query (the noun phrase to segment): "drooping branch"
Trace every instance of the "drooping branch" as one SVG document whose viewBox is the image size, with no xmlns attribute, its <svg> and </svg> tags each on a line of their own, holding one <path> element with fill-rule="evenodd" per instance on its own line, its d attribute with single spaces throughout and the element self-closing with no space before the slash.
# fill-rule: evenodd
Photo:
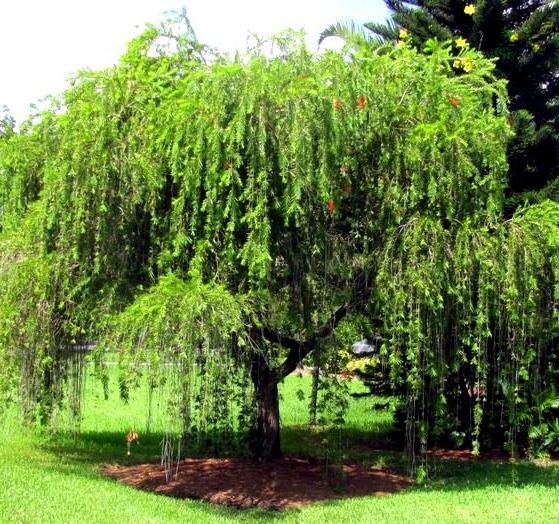
<svg viewBox="0 0 559 524">
<path fill-rule="evenodd" d="M 275 380 L 278 381 L 285 377 L 294 371 L 299 363 L 316 348 L 318 342 L 330 336 L 338 325 L 345 317 L 348 313 L 362 304 L 368 299 L 372 291 L 369 281 L 364 275 L 360 275 L 355 281 L 355 290 L 350 299 L 334 311 L 330 318 L 313 332 L 312 336 L 306 339 L 299 340 L 294 338 L 282 335 L 279 331 L 273 329 L 267 326 L 257 330 L 252 330 L 251 338 L 262 338 L 269 342 L 283 347 L 289 350 L 288 354 L 283 363 L 272 370 Z"/>
</svg>

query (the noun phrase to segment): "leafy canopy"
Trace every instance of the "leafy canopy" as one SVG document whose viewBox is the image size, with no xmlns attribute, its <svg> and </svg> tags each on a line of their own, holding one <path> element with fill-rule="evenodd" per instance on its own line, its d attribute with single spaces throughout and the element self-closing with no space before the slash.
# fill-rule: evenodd
<svg viewBox="0 0 559 524">
<path fill-rule="evenodd" d="M 559 65 L 559 7 L 556 1 L 492 0 L 466 2 L 453 0 L 421 1 L 384 0 L 391 12 L 391 17 L 388 23 L 366 23 L 365 27 L 380 38 L 395 41 L 403 39 L 421 48 L 429 38 L 436 38 L 441 41 L 454 40 L 457 48 L 471 47 L 496 60 L 497 75 L 507 80 L 512 122 L 516 135 L 508 150 L 510 190 L 514 193 L 542 188 L 547 183 L 553 184 L 546 192 L 556 197 L 559 134 L 556 101 L 559 91 L 558 73 Z M 459 74 L 469 67 L 469 62 L 459 61 L 454 65 Z M 517 196 L 510 204 L 522 204 L 525 198 Z M 336 34 L 336 28 L 332 27 L 330 33 Z"/>
<path fill-rule="evenodd" d="M 385 345 L 394 384 L 404 384 L 410 398 L 424 400 L 423 423 L 411 408 L 408 414 L 410 424 L 424 424 L 432 401 L 437 405 L 450 398 L 444 377 L 460 372 L 462 380 L 504 379 L 520 384 L 519 367 L 509 371 L 487 364 L 516 352 L 525 370 L 536 362 L 525 344 L 542 333 L 538 318 L 550 323 L 545 338 L 553 336 L 552 314 L 539 284 L 549 285 L 556 278 L 554 232 L 556 209 L 551 204 L 532 209 L 503 224 L 501 218 L 508 138 L 505 83 L 494 78 L 494 64 L 471 50 L 429 41 L 425 54 L 407 45 L 366 48 L 349 55 L 331 52 L 313 56 L 290 34 L 277 37 L 271 50 L 257 47 L 247 56 L 232 59 L 210 54 L 189 38 L 170 40 L 152 27 L 130 44 L 128 51 L 114 69 L 82 73 L 55 107 L 0 142 L 0 267 L 2 381 L 11 382 L 19 366 L 31 362 L 32 374 L 46 393 L 52 389 L 52 376 L 64 369 L 64 351 L 70 344 L 97 339 L 108 332 L 108 345 L 118 345 L 123 369 L 122 386 L 125 394 L 142 362 L 148 361 L 155 381 L 170 360 L 182 363 L 179 402 L 187 429 L 193 410 L 212 412 L 201 399 L 229 393 L 233 368 L 246 370 L 231 382 L 243 383 L 249 371 L 256 386 L 263 375 L 274 385 L 334 330 L 350 311 L 361 311 L 375 320 L 388 342 Z M 489 343 L 495 319 L 504 323 L 506 335 L 497 346 Z M 459 76 L 452 69 L 456 60 L 468 60 L 471 67 Z M 189 369 L 204 370 L 208 379 L 196 384 Z M 547 385 L 545 372 L 526 397 Z M 481 418 L 470 430 L 480 434 Z M 531 217 L 544 215 L 541 227 Z"/>
</svg>

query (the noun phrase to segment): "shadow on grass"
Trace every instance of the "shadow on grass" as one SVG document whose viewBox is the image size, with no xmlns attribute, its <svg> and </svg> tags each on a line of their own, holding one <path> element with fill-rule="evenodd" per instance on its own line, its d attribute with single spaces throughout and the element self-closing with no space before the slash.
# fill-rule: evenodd
<svg viewBox="0 0 559 524">
<path fill-rule="evenodd" d="M 527 460 L 512 461 L 504 460 L 485 460 L 465 461 L 454 459 L 435 459 L 428 463 L 433 479 L 426 484 L 422 489 L 450 491 L 470 491 L 481 490 L 491 487 L 514 487 L 519 488 L 533 486 L 539 486 L 549 488 L 557 488 L 559 484 L 559 463 L 537 463 Z"/>
<path fill-rule="evenodd" d="M 286 454 L 309 458 L 327 460 L 334 463 L 360 463 L 375 466 L 383 466 L 403 474 L 407 472 L 405 458 L 402 452 L 403 448 L 391 434 L 389 425 L 382 431 L 368 431 L 350 426 L 345 426 L 337 428 L 327 428 L 319 426 L 299 425 L 284 427 L 281 436 L 283 449 Z"/>
<path fill-rule="evenodd" d="M 84 432 L 78 435 L 57 434 L 43 440 L 37 445 L 44 451 L 54 456 L 58 460 L 45 462 L 34 466 L 66 475 L 77 475 L 109 483 L 116 483 L 101 473 L 102 466 L 112 464 L 118 464 L 124 466 L 130 466 L 149 463 L 159 463 L 161 454 L 161 442 L 164 436 L 162 433 L 154 433 L 141 437 L 139 444 L 134 444 L 128 454 L 124 435 L 120 432 L 102 432 Z M 276 520 L 278 513 L 268 511 L 261 508 L 252 508 L 241 512 L 235 508 L 192 499 L 187 502 L 196 505 L 197 510 L 207 514 L 208 519 L 219 517 L 234 518 L 235 521 L 265 522 Z M 152 494 L 155 498 L 162 495 Z"/>
<path fill-rule="evenodd" d="M 98 432 L 83 432 L 75 436 L 69 434 L 57 433 L 44 440 L 41 446 L 50 452 L 60 455 L 71 462 L 94 465 L 98 465 L 115 462 L 127 464 L 134 464 L 140 461 L 155 461 L 159 459 L 161 449 L 160 445 L 163 435 L 154 433 L 147 436 L 141 436 L 139 442 L 131 445 L 130 449 L 131 455 L 127 455 L 126 434 L 119 432 L 100 431 Z"/>
<path fill-rule="evenodd" d="M 396 473 L 405 474 L 409 473 L 409 461 L 397 445 L 391 445 L 388 434 L 373 435 L 369 432 L 352 427 L 328 429 L 305 426 L 288 426 L 282 429 L 282 445 L 285 454 L 335 463 L 357 463 L 385 468 Z M 430 478 L 425 484 L 408 489 L 427 491 L 476 491 L 491 488 L 521 488 L 535 485 L 547 488 L 556 488 L 559 484 L 559 467 L 558 463 L 538 464 L 526 460 L 513 462 L 504 460 L 466 460 L 451 458 L 430 457 L 427 462 Z M 41 446 L 61 459 L 54 465 L 49 465 L 64 473 L 98 476 L 98 467 L 109 464 L 132 465 L 160 462 L 162 433 L 140 436 L 139 443 L 131 446 L 131 455 L 127 454 L 125 435 L 115 432 L 85 432 L 76 437 L 59 435 L 43 442 Z M 203 456 L 200 452 L 185 449 L 181 454 L 181 458 Z M 262 509 L 248 512 L 253 516 L 257 513 L 266 518 L 271 515 Z M 221 514 L 231 514 L 231 509 L 212 507 L 212 511 L 217 511 Z"/>
<path fill-rule="evenodd" d="M 321 459 L 328 456 L 333 457 L 343 451 L 339 458 L 345 461 L 366 461 L 369 455 L 373 457 L 381 451 L 400 456 L 401 445 L 395 443 L 391 433 L 391 422 L 375 423 L 374 429 L 362 429 L 349 424 L 335 428 L 324 426 L 294 425 L 285 425 L 280 429 L 283 454 L 311 458 Z M 126 440 L 126 432 L 90 430 L 76 434 L 59 431 L 44 439 L 40 445 L 49 451 L 65 457 L 71 461 L 90 464 L 118 463 L 128 465 L 143 462 L 159 462 L 161 454 L 161 446 L 164 436 L 164 432 L 139 433 L 137 442 L 131 444 L 129 455 Z M 200 434 L 182 447 L 181 455 L 192 457 L 218 457 L 245 456 L 249 455 L 245 437 L 238 434 L 231 435 L 227 438 L 216 433 Z"/>
<path fill-rule="evenodd" d="M 93 465 L 103 465 L 117 463 L 123 465 L 130 465 L 144 463 L 156 463 L 160 461 L 162 453 L 162 446 L 165 436 L 163 432 L 154 432 L 147 434 L 139 433 L 137 440 L 128 447 L 126 440 L 126 433 L 111 431 L 88 431 L 75 435 L 63 433 L 57 433 L 42 441 L 40 446 L 52 453 L 59 455 L 69 462 Z M 234 434 L 230 440 L 219 446 L 219 438 L 214 435 L 201 435 L 191 446 L 181 443 L 180 458 L 191 457 L 222 457 L 243 455 L 240 445 L 234 444 L 238 440 Z M 174 455 L 178 452 L 176 441 L 173 450 Z"/>
</svg>

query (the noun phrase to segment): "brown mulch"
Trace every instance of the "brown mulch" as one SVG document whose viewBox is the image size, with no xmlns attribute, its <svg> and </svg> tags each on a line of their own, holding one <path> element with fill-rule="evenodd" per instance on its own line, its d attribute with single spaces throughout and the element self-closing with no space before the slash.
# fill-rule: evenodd
<svg viewBox="0 0 559 524">
<path fill-rule="evenodd" d="M 470 450 L 450 450 L 442 448 L 443 449 L 432 449 L 427 452 L 427 456 L 445 460 L 456 460 L 469 462 L 490 460 L 493 459 L 501 458 L 501 456 L 496 456 L 494 457 L 487 453 L 481 453 L 476 455 Z"/>
<path fill-rule="evenodd" d="M 187 459 L 180 461 L 176 475 L 176 463 L 172 469 L 171 477 L 167 483 L 164 468 L 157 464 L 147 464 L 127 466 L 114 465 L 103 468 L 104 474 L 130 486 L 164 495 L 182 498 L 201 499 L 214 503 L 243 508 L 257 507 L 272 510 L 297 507 L 320 501 L 369 495 L 383 495 L 395 493 L 413 484 L 408 478 L 385 469 L 354 464 L 343 465 L 335 468 L 319 462 L 293 457 L 284 458 L 266 463 L 258 463 L 249 459 L 238 458 L 216 459 Z"/>
<path fill-rule="evenodd" d="M 502 450 L 494 450 L 475 454 L 470 450 L 453 450 L 442 448 L 438 449 L 432 449 L 427 452 L 428 456 L 444 460 L 454 460 L 470 462 L 489 461 L 507 461 L 511 459 L 510 453 L 507 453 Z"/>
</svg>

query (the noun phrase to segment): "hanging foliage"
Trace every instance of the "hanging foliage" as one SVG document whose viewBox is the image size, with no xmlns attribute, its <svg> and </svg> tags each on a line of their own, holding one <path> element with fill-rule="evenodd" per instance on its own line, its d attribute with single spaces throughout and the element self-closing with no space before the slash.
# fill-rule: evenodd
<svg viewBox="0 0 559 524">
<path fill-rule="evenodd" d="M 0 317 L 0 357 L 3 364 L 0 376 L 0 387 L 3 399 L 1 407 L 14 400 L 19 400 L 25 420 L 45 423 L 61 405 L 68 371 L 72 368 L 70 404 L 78 415 L 81 396 L 81 385 L 82 372 L 80 364 L 77 360 L 68 361 L 71 329 L 67 326 L 64 330 L 64 316 L 62 303 L 58 301 L 63 294 L 62 283 L 58 280 L 54 267 L 54 257 L 44 253 L 34 232 L 41 212 L 37 206 L 33 206 L 21 224 L 21 231 L 1 234 L 0 267 L 0 295 L 2 299 L 2 313 Z"/>
<path fill-rule="evenodd" d="M 240 297 L 234 297 L 219 285 L 202 283 L 195 277 L 187 283 L 172 274 L 168 274 L 146 293 L 142 295 L 121 313 L 112 319 L 107 332 L 111 334 L 96 350 L 98 358 L 107 350 L 118 350 L 121 373 L 119 380 L 121 396 L 127 399 L 131 389 L 140 385 L 142 376 L 148 375 L 151 387 L 167 386 L 169 407 L 173 418 L 181 423 L 177 431 L 200 443 L 225 446 L 231 443 L 238 426 L 234 418 L 238 411 L 232 408 L 235 398 L 242 398 L 244 391 L 239 391 L 239 385 L 246 384 L 246 367 L 239 366 L 247 356 L 243 348 L 243 340 L 233 335 L 242 331 L 244 303 Z"/>
<path fill-rule="evenodd" d="M 406 46 L 365 48 L 351 55 L 335 52 L 313 55 L 290 33 L 234 59 L 208 53 L 190 38 L 175 38 L 151 28 L 133 41 L 117 66 L 108 70 L 81 73 L 60 101 L 63 111 L 55 107 L 0 143 L 0 217 L 2 260 L 0 318 L 21 318 L 21 331 L 3 327 L 1 355 L 21 355 L 38 337 L 26 322 L 49 332 L 41 339 L 49 356 L 62 340 L 102 340 L 120 353 L 122 393 L 125 397 L 140 370 L 147 369 L 153 385 L 168 379 L 167 370 L 180 374 L 174 399 L 186 428 L 201 435 L 218 427 L 227 434 L 236 407 L 221 399 L 230 397 L 236 382 L 251 379 L 253 394 L 254 450 L 261 459 L 280 455 L 278 383 L 313 351 L 320 351 L 347 313 L 369 314 L 382 333 L 392 381 L 406 399 L 410 450 L 436 437 L 462 431 L 474 446 L 512 441 L 543 413 L 535 407 L 535 397 L 556 387 L 552 373 L 554 356 L 557 210 L 551 203 L 524 210 L 505 223 L 501 217 L 508 136 L 505 85 L 493 77 L 494 64 L 471 51 L 471 70 L 454 75 L 452 46 L 431 41 L 423 54 Z M 38 268 L 36 257 L 50 268 L 39 280 L 43 288 L 18 279 L 18 267 Z M 33 234 L 16 249 L 12 243 L 16 231 L 33 227 Z M 39 322 L 41 300 L 49 304 L 47 322 Z"/>
<path fill-rule="evenodd" d="M 450 435 L 462 435 L 460 442 L 470 442 L 476 450 L 504 445 L 517 452 L 517 437 L 526 447 L 528 428 L 546 416 L 550 396 L 556 400 L 555 341 L 557 334 L 556 302 L 558 207 L 548 202 L 518 212 L 510 221 L 492 225 L 474 225 L 471 220 L 456 224 L 455 228 L 444 229 L 439 222 L 421 219 L 408 223 L 386 247 L 384 258 L 389 261 L 378 274 L 377 287 L 382 290 L 380 308 L 385 314 L 385 329 L 390 334 L 383 349 L 391 365 L 394 383 L 401 385 L 413 401 L 408 405 L 407 424 L 424 432 L 417 437 L 424 446 L 433 438 L 447 443 Z"/>
</svg>

